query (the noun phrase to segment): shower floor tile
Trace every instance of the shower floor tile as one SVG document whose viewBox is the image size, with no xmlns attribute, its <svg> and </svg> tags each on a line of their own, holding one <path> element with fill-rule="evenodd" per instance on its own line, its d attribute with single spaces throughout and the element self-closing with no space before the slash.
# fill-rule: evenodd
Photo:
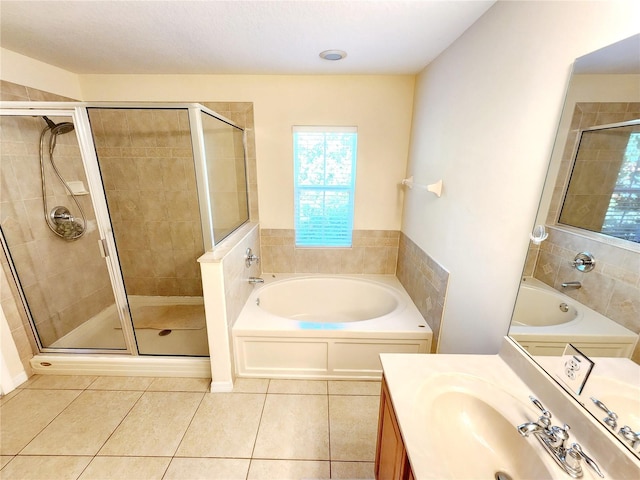
<svg viewBox="0 0 640 480">
<path fill-rule="evenodd" d="M 47 479 L 65 478 L 76 480 L 129 478 L 149 480 L 190 479 L 333 479 L 373 479 L 380 382 L 362 381 L 309 381 L 301 380 L 237 379 L 233 393 L 210 393 L 205 390 L 210 380 L 182 378 L 65 376 L 57 377 L 37 375 L 10 395 L 3 397 L 1 406 L 0 441 L 2 448 L 1 478 L 42 479 L 45 471 Z"/>
</svg>

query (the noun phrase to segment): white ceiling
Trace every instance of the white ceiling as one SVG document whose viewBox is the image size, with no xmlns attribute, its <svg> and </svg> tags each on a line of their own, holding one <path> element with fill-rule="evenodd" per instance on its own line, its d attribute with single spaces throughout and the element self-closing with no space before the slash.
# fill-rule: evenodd
<svg viewBox="0 0 640 480">
<path fill-rule="evenodd" d="M 412 74 L 421 70 L 451 44 L 493 4 L 496 0 L 386 0 L 320 0 L 144 1 L 111 0 L 107 1 L 10 1 L 0 0 L 0 45 L 7 49 L 78 74 Z M 319 59 L 319 51 L 340 48 L 348 53 L 344 60 L 333 62 Z"/>
</svg>

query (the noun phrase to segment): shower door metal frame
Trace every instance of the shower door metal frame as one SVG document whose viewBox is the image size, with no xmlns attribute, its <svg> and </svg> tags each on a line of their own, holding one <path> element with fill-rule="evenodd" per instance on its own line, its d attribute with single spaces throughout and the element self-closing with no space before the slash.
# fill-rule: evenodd
<svg viewBox="0 0 640 480">
<path fill-rule="evenodd" d="M 97 157 L 91 133 L 89 120 L 85 105 L 75 102 L 48 102 L 44 104 L 40 102 L 1 102 L 0 107 L 0 116 L 66 116 L 71 117 L 74 125 L 93 207 L 100 238 L 106 250 L 105 261 L 111 282 L 113 294 L 121 325 L 125 344 L 125 349 L 83 348 L 60 348 L 44 347 L 41 341 L 11 257 L 7 255 L 12 273 L 38 349 L 40 353 L 80 353 L 128 355 L 135 356 L 139 355 L 127 300 L 108 210 Z M 10 253 L 3 234 L 2 246 Z"/>
<path fill-rule="evenodd" d="M 247 158 L 246 149 L 246 132 L 244 128 L 236 124 L 232 121 L 200 104 L 189 104 L 188 107 L 191 130 L 192 142 L 198 189 L 198 195 L 201 212 L 201 218 L 202 230 L 208 234 L 203 236 L 205 251 L 212 251 L 217 242 L 214 230 L 214 214 L 212 209 L 211 192 L 209 188 L 209 184 L 207 172 L 207 163 L 202 113 L 206 114 L 231 126 L 238 129 L 242 132 L 243 150 L 243 159 L 245 170 L 245 182 L 248 190 L 248 184 L 246 158 Z M 249 205 L 249 200 L 247 197 L 247 205 Z M 250 220 L 248 215 L 247 221 L 242 224 Z"/>
</svg>

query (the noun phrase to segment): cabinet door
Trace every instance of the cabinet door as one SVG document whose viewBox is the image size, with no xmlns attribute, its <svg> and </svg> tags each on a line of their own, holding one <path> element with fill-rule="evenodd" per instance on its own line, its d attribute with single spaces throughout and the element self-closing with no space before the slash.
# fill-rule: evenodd
<svg viewBox="0 0 640 480">
<path fill-rule="evenodd" d="M 377 480 L 409 480 L 409 478 L 413 478 L 401 435 L 393 409 L 385 382 L 383 381 L 379 419 L 375 471 Z"/>
</svg>

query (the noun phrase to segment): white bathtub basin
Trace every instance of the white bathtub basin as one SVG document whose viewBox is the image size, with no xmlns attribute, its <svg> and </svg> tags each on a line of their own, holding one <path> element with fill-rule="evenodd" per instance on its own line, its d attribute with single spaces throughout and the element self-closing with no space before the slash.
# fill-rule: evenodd
<svg viewBox="0 0 640 480">
<path fill-rule="evenodd" d="M 638 335 L 603 315 L 534 278 L 526 277 L 520 286 L 509 335 L 531 354 L 537 356 L 558 356 L 562 354 L 567 343 L 571 343 L 586 355 L 597 357 L 630 357 L 634 350 Z M 560 308 L 562 304 L 566 305 L 567 312 L 562 312 Z"/>
<path fill-rule="evenodd" d="M 580 313 L 575 304 L 569 298 L 564 296 L 553 290 L 540 288 L 533 285 L 523 285 L 519 292 L 513 315 L 512 325 L 523 326 L 546 326 L 563 324 L 579 318 Z"/>
<path fill-rule="evenodd" d="M 383 353 L 427 353 L 431 350 L 432 332 L 408 294 L 394 275 L 336 275 L 278 274 L 265 276 L 265 284 L 254 288 L 232 329 L 236 370 L 238 376 L 252 377 L 325 379 L 334 378 L 380 378 L 381 370 L 379 355 Z"/>
<path fill-rule="evenodd" d="M 384 316 L 396 310 L 401 302 L 400 298 L 390 289 L 382 285 L 362 279 L 318 276 L 305 278 L 290 279 L 266 285 L 259 290 L 259 307 L 271 314 L 282 317 L 300 321 L 317 321 L 329 323 L 355 322 Z"/>
</svg>

